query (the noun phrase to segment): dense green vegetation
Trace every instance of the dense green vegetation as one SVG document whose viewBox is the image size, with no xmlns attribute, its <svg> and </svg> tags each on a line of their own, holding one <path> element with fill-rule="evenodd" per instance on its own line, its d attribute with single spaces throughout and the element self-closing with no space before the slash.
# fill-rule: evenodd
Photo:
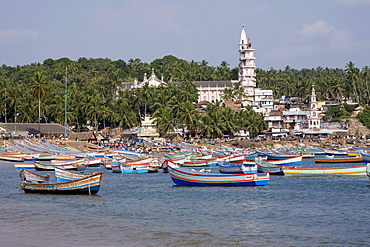
<svg viewBox="0 0 370 247">
<path fill-rule="evenodd" d="M 368 128 L 370 128 L 370 110 L 369 108 L 366 108 L 362 111 L 364 112 L 359 113 L 357 117 L 359 118 L 360 122 Z"/>
<path fill-rule="evenodd" d="M 239 68 L 231 68 L 224 60 L 218 67 L 210 66 L 204 60 L 200 62 L 182 60 L 172 56 L 166 56 L 146 64 L 139 59 L 131 59 L 126 62 L 122 60 L 113 61 L 106 58 L 91 59 L 81 58 L 74 62 L 66 57 L 57 60 L 47 59 L 42 63 L 14 67 L 3 65 L 0 69 L 0 121 L 24 123 L 29 122 L 56 123 L 64 124 L 65 81 L 68 73 L 68 95 L 67 124 L 77 131 L 83 131 L 88 124 L 99 130 L 107 126 L 124 128 L 136 126 L 147 113 L 155 117 L 160 132 L 164 133 L 186 127 L 205 137 L 219 137 L 223 135 L 231 135 L 243 129 L 249 130 L 254 136 L 267 127 L 262 117 L 249 108 L 236 112 L 218 103 L 200 111 L 195 110 L 193 102 L 197 101 L 198 95 L 193 81 L 237 80 Z M 311 92 L 311 86 L 315 85 L 318 99 L 339 100 L 343 97 L 353 99 L 364 105 L 369 103 L 370 95 L 368 87 L 369 68 L 357 69 L 353 63 L 349 62 L 345 70 L 324 68 L 295 70 L 287 66 L 284 70 L 267 70 L 257 69 L 257 86 L 263 89 L 273 89 L 275 97 L 286 95 L 308 98 Z M 156 75 L 163 78 L 167 85 L 156 88 L 147 86 L 131 91 L 117 90 L 120 83 L 131 82 L 136 78 L 141 81 L 145 73 L 150 74 L 153 67 Z M 237 87 L 230 91 L 224 97 L 239 98 L 244 93 Z M 175 87 L 171 81 L 183 81 L 182 87 Z"/>
</svg>

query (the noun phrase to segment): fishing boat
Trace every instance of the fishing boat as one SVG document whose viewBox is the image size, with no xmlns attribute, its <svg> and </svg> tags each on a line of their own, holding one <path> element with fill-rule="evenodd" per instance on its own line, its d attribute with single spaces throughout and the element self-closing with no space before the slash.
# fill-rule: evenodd
<svg viewBox="0 0 370 247">
<path fill-rule="evenodd" d="M 38 170 L 54 170 L 54 168 L 58 166 L 64 168 L 62 169 L 71 170 L 85 170 L 86 168 L 85 162 L 81 162 L 69 163 L 71 162 L 65 163 L 54 163 L 39 161 L 34 161 L 34 165 L 37 171 Z"/>
<path fill-rule="evenodd" d="M 158 170 L 161 166 L 161 165 L 158 159 L 154 159 L 152 162 L 147 165 L 148 171 L 150 173 L 158 172 Z"/>
<path fill-rule="evenodd" d="M 226 155 L 217 157 L 216 161 L 226 161 L 230 162 L 235 161 L 241 161 L 245 160 L 246 156 L 246 154 L 234 155 L 236 154 L 228 154 L 230 155 Z"/>
<path fill-rule="evenodd" d="M 25 159 L 25 155 L 20 157 L 19 156 L 9 155 L 0 155 L 0 160 L 15 162 L 23 162 Z"/>
<path fill-rule="evenodd" d="M 191 160 L 204 159 L 213 159 L 213 154 L 205 154 L 203 155 L 196 155 L 190 158 Z"/>
<path fill-rule="evenodd" d="M 113 160 L 111 164 L 111 169 L 113 173 L 131 173 L 133 172 L 133 168 L 131 166 L 127 166 L 125 163 L 117 161 L 118 160 Z"/>
<path fill-rule="evenodd" d="M 267 172 L 271 174 L 272 175 L 284 175 L 284 172 L 282 167 L 271 163 L 272 162 L 265 161 L 261 159 L 257 158 L 256 157 L 255 162 L 257 165 L 257 170 L 260 172 Z"/>
<path fill-rule="evenodd" d="M 363 153 L 362 151 L 361 156 L 362 157 L 364 162 L 369 163 L 370 163 L 370 154 L 366 153 Z"/>
<path fill-rule="evenodd" d="M 275 152 L 262 151 L 258 151 L 260 155 L 265 156 L 267 156 L 267 159 L 270 160 L 285 159 L 292 158 L 297 156 L 297 153 L 291 153 Z"/>
<path fill-rule="evenodd" d="M 34 163 L 15 163 L 14 165 L 14 169 L 34 169 L 35 167 Z"/>
<path fill-rule="evenodd" d="M 169 164 L 168 165 L 170 175 L 173 181 L 176 185 L 185 186 L 257 186 L 266 185 L 269 180 L 269 174 L 267 173 L 236 174 L 227 174 L 207 172 L 194 171 L 189 169 L 173 167 Z"/>
<path fill-rule="evenodd" d="M 45 182 L 49 181 L 50 175 L 50 174 L 45 175 L 41 175 L 36 173 L 34 173 L 26 169 L 22 169 L 24 170 L 21 170 L 20 175 L 22 181 L 33 182 Z"/>
<path fill-rule="evenodd" d="M 162 167 L 164 173 L 169 173 L 169 166 L 176 167 L 180 167 L 180 164 L 172 162 L 174 161 L 170 159 L 165 159 L 167 160 L 164 160 L 161 166 L 161 169 Z"/>
<path fill-rule="evenodd" d="M 42 161 L 49 161 L 54 160 L 59 156 L 56 154 L 40 154 L 39 156 L 38 154 L 37 160 Z"/>
<path fill-rule="evenodd" d="M 285 176 L 366 176 L 366 165 L 362 165 L 358 166 L 336 167 L 332 167 L 310 168 L 290 168 L 284 167 L 283 170 Z"/>
<path fill-rule="evenodd" d="M 145 164 L 149 163 L 153 161 L 153 158 L 151 157 L 147 157 L 145 158 L 141 158 L 134 160 L 126 162 L 127 165 Z"/>
<path fill-rule="evenodd" d="M 136 173 L 141 174 L 150 172 L 149 171 L 148 164 L 134 164 L 136 165 L 131 165 L 132 169 L 136 171 Z"/>
<path fill-rule="evenodd" d="M 325 148 L 323 149 L 325 153 L 325 154 L 330 155 L 346 155 L 347 153 L 347 151 L 338 150 L 334 149 L 329 149 Z"/>
<path fill-rule="evenodd" d="M 354 163 L 363 162 L 363 158 L 360 156 L 351 157 L 351 156 L 337 157 L 333 155 L 333 156 L 328 155 L 324 157 L 315 157 L 314 159 L 315 163 Z"/>
<path fill-rule="evenodd" d="M 189 160 L 184 162 L 183 165 L 185 167 L 195 167 L 210 166 L 214 166 L 216 164 L 216 160 L 214 159 L 200 159 L 198 160 Z"/>
<path fill-rule="evenodd" d="M 104 157 L 99 157 L 97 158 L 87 159 L 86 164 L 88 167 L 100 167 L 100 165 L 104 163 Z"/>
<path fill-rule="evenodd" d="M 87 174 L 81 173 L 71 172 L 60 167 L 55 167 L 55 173 L 56 181 L 59 182 L 64 182 L 79 179 L 86 177 L 92 174 Z"/>
<path fill-rule="evenodd" d="M 245 163 L 247 164 L 239 163 L 233 163 L 225 161 L 218 161 L 219 172 L 221 173 L 232 174 L 241 174 L 256 173 L 257 171 L 257 167 L 255 163 L 254 162 L 251 164 Z"/>
<path fill-rule="evenodd" d="M 370 163 L 368 163 L 366 167 L 366 173 L 368 177 L 370 183 Z"/>
<path fill-rule="evenodd" d="M 103 172 L 97 172 L 99 173 L 92 174 L 79 179 L 63 182 L 47 183 L 38 183 L 23 181 L 21 186 L 22 190 L 26 193 L 32 193 L 55 194 L 76 194 L 93 195 L 97 194 L 99 190 L 101 185 Z"/>
<path fill-rule="evenodd" d="M 303 156 L 301 155 L 293 157 L 284 159 L 270 160 L 266 160 L 269 162 L 267 163 L 273 164 L 279 166 L 300 166 L 302 161 Z"/>
<path fill-rule="evenodd" d="M 177 159 L 170 158 L 172 162 L 179 164 L 183 164 L 189 159 L 186 157 L 182 157 L 180 158 L 175 158 Z"/>
</svg>

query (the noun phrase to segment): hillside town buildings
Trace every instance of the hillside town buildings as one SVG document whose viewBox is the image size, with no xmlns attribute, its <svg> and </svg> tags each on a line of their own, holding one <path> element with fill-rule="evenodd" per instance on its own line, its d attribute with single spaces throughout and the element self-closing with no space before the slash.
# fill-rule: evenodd
<svg viewBox="0 0 370 247">
<path fill-rule="evenodd" d="M 255 50 L 252 45 L 251 40 L 247 35 L 243 24 L 239 41 L 239 57 L 238 80 L 222 81 L 194 81 L 199 93 L 197 105 L 199 106 L 218 101 L 235 109 L 237 106 L 242 107 L 251 106 L 256 112 L 264 114 L 265 118 L 268 123 L 268 129 L 265 134 L 279 137 L 291 135 L 328 135 L 338 133 L 346 133 L 346 126 L 341 125 L 343 128 L 328 128 L 328 123 L 325 128 L 321 128 L 322 123 L 321 118 L 324 108 L 319 106 L 325 104 L 321 102 L 317 102 L 315 89 L 313 84 L 309 103 L 305 104 L 300 100 L 296 106 L 287 108 L 286 106 L 293 104 L 292 97 L 285 97 L 279 100 L 274 100 L 272 90 L 264 90 L 257 88 L 256 77 Z M 160 80 L 155 73 L 153 68 L 151 74 L 148 78 L 146 73 L 141 83 L 136 79 L 132 82 L 122 84 L 122 89 L 133 90 L 137 88 L 143 87 L 146 83 L 150 86 L 158 86 L 165 83 L 162 76 Z M 225 101 L 223 98 L 223 91 L 227 88 L 233 87 L 237 83 L 244 89 L 245 94 L 240 103 L 231 101 Z M 239 137 L 245 137 L 249 134 L 244 132 L 239 134 Z M 173 82 L 176 86 L 180 86 L 183 82 Z M 148 122 L 147 117 L 144 121 Z"/>
</svg>

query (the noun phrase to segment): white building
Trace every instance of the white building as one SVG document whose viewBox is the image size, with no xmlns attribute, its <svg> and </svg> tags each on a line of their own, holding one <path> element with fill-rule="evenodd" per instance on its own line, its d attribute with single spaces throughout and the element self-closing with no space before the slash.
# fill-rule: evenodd
<svg viewBox="0 0 370 247">
<path fill-rule="evenodd" d="M 252 44 L 247 36 L 243 25 L 240 37 L 239 46 L 239 69 L 238 80 L 224 81 L 194 81 L 199 93 L 198 102 L 207 101 L 214 104 L 216 101 L 223 102 L 222 98 L 224 89 L 232 87 L 235 83 L 239 83 L 244 88 L 246 96 L 243 100 L 246 104 L 252 105 L 258 112 L 267 113 L 273 108 L 273 90 L 263 90 L 256 88 L 255 59 L 254 53 L 255 49 L 252 48 Z M 163 76 L 161 80 L 157 78 L 153 69 L 150 78 L 147 78 L 146 73 L 142 82 L 138 82 L 136 78 L 134 82 L 122 83 L 121 88 L 131 90 L 142 87 L 147 83 L 151 86 L 158 86 L 164 83 Z M 174 82 L 175 85 L 181 85 L 181 82 Z"/>
<path fill-rule="evenodd" d="M 320 121 L 319 114 L 322 112 L 318 109 L 317 104 L 316 96 L 315 92 L 314 85 L 312 85 L 312 91 L 310 101 L 310 108 L 308 120 L 308 128 L 311 129 L 320 129 Z"/>
<path fill-rule="evenodd" d="M 238 77 L 240 85 L 245 89 L 246 95 L 246 100 L 254 101 L 254 97 L 255 93 L 254 92 L 256 85 L 256 81 L 255 76 L 256 78 L 255 69 L 256 68 L 255 61 L 254 50 L 252 47 L 249 36 L 247 40 L 247 38 L 245 30 L 243 25 L 240 38 L 239 47 L 239 75 Z"/>
</svg>

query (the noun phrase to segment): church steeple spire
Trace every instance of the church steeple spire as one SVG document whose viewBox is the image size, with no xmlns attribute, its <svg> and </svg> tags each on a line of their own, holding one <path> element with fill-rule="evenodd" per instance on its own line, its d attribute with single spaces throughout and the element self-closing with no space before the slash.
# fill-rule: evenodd
<svg viewBox="0 0 370 247">
<path fill-rule="evenodd" d="M 250 38 L 247 39 L 247 37 L 243 24 L 240 37 L 239 50 L 239 84 L 246 90 L 247 99 L 253 101 L 254 95 L 254 90 L 256 86 L 255 71 L 255 65 L 254 61 L 255 59 L 254 54 L 254 50 L 250 42 Z"/>
<path fill-rule="evenodd" d="M 242 29 L 240 39 L 239 45 L 247 44 L 248 43 L 247 40 L 246 32 L 245 31 L 244 26 L 243 24 Z"/>
</svg>

